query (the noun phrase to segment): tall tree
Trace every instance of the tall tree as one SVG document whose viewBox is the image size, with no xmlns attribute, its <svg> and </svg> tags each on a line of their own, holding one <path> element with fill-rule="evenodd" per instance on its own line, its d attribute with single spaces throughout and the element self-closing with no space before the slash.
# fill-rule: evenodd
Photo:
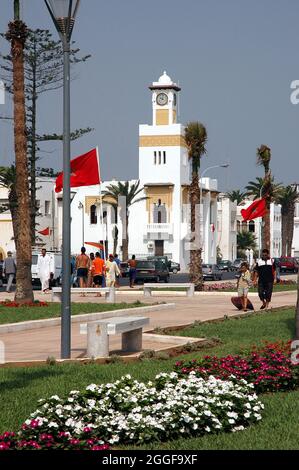
<svg viewBox="0 0 299 470">
<path fill-rule="evenodd" d="M 230 199 L 231 202 L 236 202 L 238 206 L 240 204 L 241 204 L 246 197 L 248 192 L 242 191 L 239 189 L 236 190 L 232 190 L 225 193 L 226 197 Z"/>
<path fill-rule="evenodd" d="M 245 188 L 248 196 L 253 196 L 254 199 L 259 199 L 262 192 L 265 188 L 272 202 L 278 203 L 281 192 L 282 187 L 281 183 L 276 183 L 273 177 L 265 183 L 265 179 L 257 176 L 256 181 L 249 181 Z"/>
<path fill-rule="evenodd" d="M 20 20 L 19 11 L 20 7 L 19 0 L 14 0 L 14 20 L 9 23 L 6 35 L 7 40 L 11 42 L 11 53 L 13 61 L 13 83 L 14 123 L 15 156 L 16 166 L 16 191 L 17 207 L 16 212 L 18 227 L 18 236 L 16 242 L 16 259 L 17 263 L 16 286 L 15 300 L 21 303 L 29 303 L 33 301 L 33 295 L 31 269 L 31 240 L 30 217 L 30 202 L 28 178 L 27 144 L 26 133 L 25 99 L 24 80 L 24 47 L 28 33 L 26 24 Z"/>
<path fill-rule="evenodd" d="M 124 217 L 126 226 L 126 230 L 125 237 L 122 241 L 122 257 L 123 261 L 127 260 L 129 255 L 128 251 L 129 243 L 129 210 L 131 206 L 141 201 L 148 199 L 146 196 L 136 197 L 144 191 L 144 187 L 140 187 L 140 183 L 138 180 L 136 183 L 130 184 L 128 181 L 124 183 L 120 182 L 116 184 L 107 185 L 107 190 L 103 191 L 103 195 L 107 202 L 111 204 L 115 207 L 119 206 L 118 205 L 118 197 L 124 197 L 126 201 L 126 207 Z"/>
<path fill-rule="evenodd" d="M 54 140 L 63 140 L 63 136 L 55 133 L 47 134 L 38 134 L 37 128 L 38 106 L 38 98 L 44 93 L 61 88 L 63 84 L 63 53 L 61 41 L 53 41 L 51 33 L 47 30 L 38 29 L 34 30 L 28 30 L 28 35 L 25 46 L 24 53 L 25 81 L 26 116 L 27 138 L 29 161 L 31 208 L 31 218 L 32 242 L 34 245 L 35 239 L 35 221 L 37 209 L 36 204 L 36 164 L 39 157 L 38 155 L 40 142 Z M 0 68 L 4 71 L 1 78 L 5 79 L 7 91 L 13 93 L 13 88 L 11 84 L 12 66 L 12 57 L 10 53 L 9 55 L 2 56 L 3 62 Z M 77 64 L 86 61 L 91 55 L 80 56 L 78 48 L 72 47 L 70 54 L 72 64 Z M 71 139 L 74 140 L 91 131 L 92 129 L 88 127 L 83 129 L 78 129 L 72 132 Z"/>
<path fill-rule="evenodd" d="M 191 209 L 191 220 L 190 224 L 191 234 L 191 242 L 190 259 L 190 280 L 195 284 L 195 290 L 203 290 L 202 259 L 202 240 L 200 240 L 200 244 L 198 246 L 198 239 L 200 223 L 197 208 L 202 201 L 200 201 L 199 174 L 200 165 L 202 156 L 206 153 L 207 133 L 205 126 L 201 123 L 197 121 L 192 121 L 187 124 L 185 128 L 185 141 L 187 146 L 189 161 L 190 159 L 192 170 L 192 178 L 189 190 L 189 197 Z"/>
<path fill-rule="evenodd" d="M 264 184 L 262 188 L 261 195 L 265 198 L 267 210 L 265 215 L 263 216 L 262 233 L 262 244 L 263 248 L 270 250 L 270 211 L 271 197 L 268 189 L 271 185 L 272 178 L 271 173 L 270 167 L 271 155 L 271 149 L 265 145 L 261 145 L 257 150 L 257 164 L 264 167 Z"/>
<path fill-rule="evenodd" d="M 292 247 L 294 228 L 294 223 L 295 209 L 296 203 L 299 199 L 299 194 L 294 186 L 289 185 L 281 189 L 280 195 L 277 202 L 281 205 L 281 214 L 282 218 L 281 222 L 282 224 L 281 228 L 282 242 L 282 249 L 281 256 L 291 256 L 292 252 Z"/>
</svg>

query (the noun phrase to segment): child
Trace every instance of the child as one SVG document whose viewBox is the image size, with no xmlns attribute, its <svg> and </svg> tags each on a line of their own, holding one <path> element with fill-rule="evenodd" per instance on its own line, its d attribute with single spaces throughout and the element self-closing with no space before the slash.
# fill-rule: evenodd
<svg viewBox="0 0 299 470">
<path fill-rule="evenodd" d="M 247 301 L 248 291 L 251 284 L 251 275 L 249 269 L 248 263 L 244 262 L 243 262 L 240 267 L 240 271 L 241 273 L 237 284 L 238 292 L 238 296 L 241 297 L 241 301 L 244 313 L 245 312 L 247 312 Z"/>
</svg>

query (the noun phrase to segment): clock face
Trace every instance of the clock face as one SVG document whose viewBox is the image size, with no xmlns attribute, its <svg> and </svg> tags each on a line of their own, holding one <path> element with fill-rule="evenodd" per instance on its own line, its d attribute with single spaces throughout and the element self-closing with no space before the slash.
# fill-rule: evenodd
<svg viewBox="0 0 299 470">
<path fill-rule="evenodd" d="M 167 104 L 168 102 L 168 97 L 166 93 L 159 93 L 157 96 L 156 100 L 158 105 L 163 106 Z"/>
</svg>

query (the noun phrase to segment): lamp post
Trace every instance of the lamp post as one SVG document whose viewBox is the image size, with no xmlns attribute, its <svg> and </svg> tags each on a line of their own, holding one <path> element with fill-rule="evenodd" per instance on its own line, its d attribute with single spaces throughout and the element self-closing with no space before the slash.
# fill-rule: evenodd
<svg viewBox="0 0 299 470">
<path fill-rule="evenodd" d="M 84 206 L 81 201 L 80 201 L 78 205 L 78 209 L 81 209 L 82 211 L 82 243 L 81 245 L 83 248 L 84 244 Z"/>
<path fill-rule="evenodd" d="M 204 213 L 203 206 L 203 201 L 202 197 L 203 193 L 202 188 L 203 184 L 202 180 L 204 176 L 209 170 L 217 168 L 228 168 L 229 166 L 228 162 L 223 164 L 215 165 L 206 168 L 202 173 L 200 179 L 200 224 L 202 235 L 202 252 L 204 249 L 204 228 L 203 217 Z"/>
<path fill-rule="evenodd" d="M 62 287 L 61 326 L 61 358 L 66 359 L 71 357 L 71 308 L 70 301 L 71 273 L 70 258 L 71 254 L 70 247 L 70 205 L 71 201 L 70 194 L 70 42 L 76 15 L 79 5 L 80 0 L 44 0 L 61 40 L 63 48 L 64 63 L 63 74 L 63 225 L 62 234 L 63 238 L 62 243 L 62 268 L 63 272 Z"/>
</svg>

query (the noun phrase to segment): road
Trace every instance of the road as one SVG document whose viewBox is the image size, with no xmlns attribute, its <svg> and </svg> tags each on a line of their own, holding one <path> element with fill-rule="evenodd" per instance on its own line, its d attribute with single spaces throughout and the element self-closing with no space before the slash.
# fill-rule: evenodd
<svg viewBox="0 0 299 470">
<path fill-rule="evenodd" d="M 188 273 L 178 273 L 176 274 L 170 274 L 170 278 L 169 282 L 174 283 L 183 283 L 190 282 L 189 275 Z M 236 273 L 234 272 L 223 272 L 223 276 L 222 280 L 224 281 L 235 280 L 236 278 Z M 285 278 L 294 279 L 294 281 L 297 277 L 297 274 L 289 273 L 285 273 L 280 277 Z M 127 278 L 121 278 L 120 282 L 120 286 L 128 286 L 129 284 L 129 279 Z M 1 287 L 0 288 L 0 292 L 4 292 L 5 290 L 5 285 Z M 40 287 L 36 286 L 34 286 L 34 290 L 40 290 Z M 214 281 L 205 281 L 209 283 L 212 282 L 216 282 Z M 13 290 L 15 287 L 14 285 Z M 220 281 L 215 281 L 218 282 Z"/>
</svg>

